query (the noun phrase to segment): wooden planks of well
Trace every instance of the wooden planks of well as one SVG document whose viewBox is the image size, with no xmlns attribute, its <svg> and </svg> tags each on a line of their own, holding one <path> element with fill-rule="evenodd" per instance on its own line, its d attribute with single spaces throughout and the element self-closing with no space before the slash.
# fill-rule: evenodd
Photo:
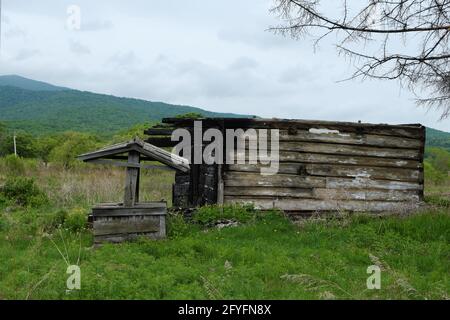
<svg viewBox="0 0 450 320">
<path fill-rule="evenodd" d="M 209 185 L 217 190 L 217 202 L 226 204 L 237 203 L 250 203 L 261 209 L 280 209 L 293 216 L 307 216 L 312 214 L 345 211 L 385 212 L 416 209 L 423 199 L 424 178 L 423 173 L 423 158 L 425 139 L 425 127 L 419 124 L 391 125 L 325 121 L 270 119 L 220 119 L 209 118 L 197 120 L 202 121 L 203 132 L 209 128 L 218 128 L 224 132 L 229 129 L 279 129 L 279 170 L 277 174 L 265 176 L 260 173 L 261 164 L 226 164 L 218 167 L 218 175 L 215 184 Z M 192 128 L 194 119 L 180 119 L 170 118 L 162 121 L 175 127 L 183 127 Z M 254 147 L 251 140 L 247 142 L 245 152 Z M 191 176 L 196 172 L 190 171 Z"/>
<path fill-rule="evenodd" d="M 127 207 L 117 203 L 106 203 L 98 205 L 92 208 L 93 222 L 94 242 L 97 244 L 108 242 L 113 243 L 118 243 L 126 241 L 134 240 L 141 236 L 153 239 L 163 239 L 166 235 L 166 222 L 167 206 L 165 202 L 154 202 L 150 203 L 140 203 L 136 204 L 132 207 Z"/>
</svg>

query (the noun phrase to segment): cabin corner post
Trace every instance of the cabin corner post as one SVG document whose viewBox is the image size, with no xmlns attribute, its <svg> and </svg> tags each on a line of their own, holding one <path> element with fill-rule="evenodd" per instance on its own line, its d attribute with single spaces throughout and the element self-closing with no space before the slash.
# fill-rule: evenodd
<svg viewBox="0 0 450 320">
<path fill-rule="evenodd" d="M 419 191 L 419 199 L 420 201 L 424 201 L 425 197 L 424 191 L 425 187 L 425 183 L 424 162 L 425 153 L 426 141 L 426 128 L 425 126 L 421 126 L 421 142 L 420 153 L 420 157 L 419 159 L 421 163 L 421 167 L 419 169 L 420 174 L 419 177 L 419 183 L 421 184 L 421 188 Z"/>
<path fill-rule="evenodd" d="M 135 205 L 138 201 L 139 194 L 138 189 L 139 191 L 139 177 L 140 171 L 138 167 L 127 167 L 126 172 L 125 182 L 124 203 L 124 207 L 131 207 Z M 130 151 L 128 155 L 128 163 L 131 164 L 138 165 L 140 162 L 140 156 L 139 152 L 135 151 Z"/>
</svg>

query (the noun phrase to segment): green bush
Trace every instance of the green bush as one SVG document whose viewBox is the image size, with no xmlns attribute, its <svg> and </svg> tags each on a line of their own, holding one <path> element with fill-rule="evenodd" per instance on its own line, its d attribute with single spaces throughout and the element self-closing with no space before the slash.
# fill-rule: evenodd
<svg viewBox="0 0 450 320">
<path fill-rule="evenodd" d="M 450 169 L 450 152 L 444 149 L 435 147 L 430 147 L 426 149 L 425 154 L 425 158 L 431 162 L 435 168 L 441 172 L 447 173 Z"/>
<path fill-rule="evenodd" d="M 18 205 L 22 206 L 37 207 L 44 205 L 48 203 L 48 199 L 45 193 L 41 191 L 35 183 L 34 178 L 29 178 L 17 176 L 15 177 L 9 177 L 6 181 L 4 186 L 0 190 L 0 195 L 4 197 L 5 199 L 13 202 Z"/>
<path fill-rule="evenodd" d="M 190 233 L 193 229 L 193 228 L 192 224 L 187 223 L 184 218 L 182 214 L 171 214 L 168 216 L 167 223 L 167 232 L 169 237 L 172 238 L 176 238 L 180 237 L 185 236 Z"/>
<path fill-rule="evenodd" d="M 9 202 L 7 198 L 0 192 L 0 207 L 7 205 L 8 201 Z"/>
<path fill-rule="evenodd" d="M 440 184 L 444 182 L 447 178 L 447 174 L 440 171 L 436 169 L 430 161 L 426 160 L 424 162 L 424 170 L 425 180 L 426 182 L 430 182 L 434 184 Z"/>
<path fill-rule="evenodd" d="M 205 206 L 198 209 L 194 214 L 192 218 L 194 222 L 205 225 L 209 225 L 221 220 L 232 220 L 244 223 L 249 221 L 255 217 L 255 211 L 252 206 L 242 206 L 238 205 L 232 206 L 224 206 L 222 207 L 213 205 L 215 206 Z"/>
<path fill-rule="evenodd" d="M 13 154 L 11 154 L 4 157 L 2 162 L 7 175 L 17 176 L 19 175 L 23 175 L 25 172 L 25 165 L 23 159 L 19 157 L 17 157 Z"/>
<path fill-rule="evenodd" d="M 35 138 L 28 133 L 22 131 L 16 133 L 16 147 L 18 155 L 24 158 L 32 158 L 36 156 L 35 143 Z M 9 155 L 14 153 L 14 139 L 12 133 L 6 134 L 4 133 L 2 136 L 0 133 L 0 155 L 3 156 Z"/>
<path fill-rule="evenodd" d="M 84 133 L 68 132 L 63 135 L 63 139 L 60 145 L 53 148 L 49 156 L 51 160 L 56 162 L 62 164 L 64 168 L 68 169 L 74 167 L 79 162 L 76 157 L 81 154 L 94 149 L 97 147 L 98 140 L 95 136 Z"/>
<path fill-rule="evenodd" d="M 79 232 L 85 229 L 86 228 L 87 220 L 87 215 L 84 209 L 80 208 L 76 208 L 78 209 L 74 209 L 65 216 L 64 225 L 63 223 L 64 228 L 65 228 L 73 232 Z"/>
<path fill-rule="evenodd" d="M 50 232 L 57 228 L 61 227 L 65 222 L 69 213 L 65 210 L 58 210 L 60 211 L 53 212 L 43 216 L 43 220 L 42 223 L 44 227 L 47 232 Z"/>
</svg>

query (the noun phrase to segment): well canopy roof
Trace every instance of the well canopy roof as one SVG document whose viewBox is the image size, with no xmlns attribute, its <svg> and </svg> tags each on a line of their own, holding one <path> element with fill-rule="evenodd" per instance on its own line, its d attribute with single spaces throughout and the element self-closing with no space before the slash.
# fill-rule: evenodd
<svg viewBox="0 0 450 320">
<path fill-rule="evenodd" d="M 133 140 L 127 141 L 104 147 L 100 149 L 80 155 L 76 158 L 85 162 L 89 162 L 103 158 L 106 158 L 118 155 L 132 151 L 136 151 L 150 159 L 160 162 L 174 169 L 186 172 L 190 171 L 189 161 L 184 158 L 157 147 L 138 138 L 134 138 Z"/>
</svg>

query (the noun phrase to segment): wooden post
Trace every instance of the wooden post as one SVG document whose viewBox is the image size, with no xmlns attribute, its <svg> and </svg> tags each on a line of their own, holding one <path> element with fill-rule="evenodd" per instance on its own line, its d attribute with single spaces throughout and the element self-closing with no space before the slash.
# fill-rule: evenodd
<svg viewBox="0 0 450 320">
<path fill-rule="evenodd" d="M 138 195 L 137 191 L 139 188 L 139 168 L 133 167 L 127 167 L 126 172 L 125 184 L 124 205 L 126 207 L 131 207 L 135 205 L 138 200 Z M 130 151 L 128 155 L 128 163 L 133 164 L 139 164 L 140 160 L 140 156 L 139 152 L 135 151 Z"/>
<path fill-rule="evenodd" d="M 139 201 L 139 194 L 140 178 L 140 168 L 137 168 L 137 180 L 136 185 L 135 198 L 135 202 L 138 203 Z"/>
<path fill-rule="evenodd" d="M 224 201 L 224 185 L 223 178 L 222 173 L 223 175 L 223 166 L 222 164 L 218 164 L 217 167 L 217 204 L 221 206 L 223 205 Z"/>
</svg>

